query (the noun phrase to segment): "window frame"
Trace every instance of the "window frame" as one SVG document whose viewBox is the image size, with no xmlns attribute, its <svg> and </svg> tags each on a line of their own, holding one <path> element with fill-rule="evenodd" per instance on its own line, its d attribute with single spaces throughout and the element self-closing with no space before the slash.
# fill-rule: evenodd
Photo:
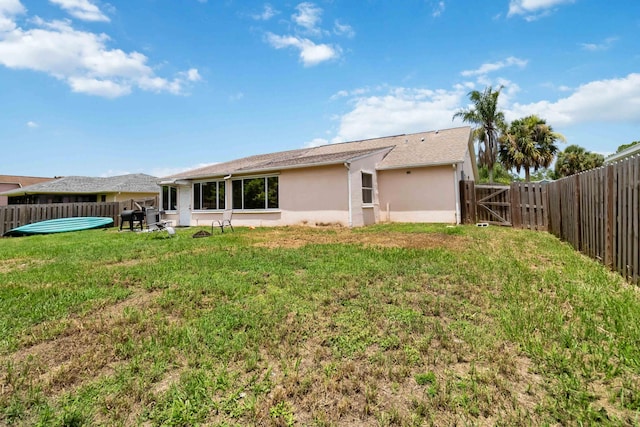
<svg viewBox="0 0 640 427">
<path fill-rule="evenodd" d="M 370 172 L 366 171 L 361 171 L 361 180 L 362 200 L 363 206 L 374 206 L 374 174 Z M 365 175 L 368 175 L 370 177 L 371 183 L 370 181 L 371 186 L 365 186 Z M 370 201 L 366 201 L 365 192 L 369 193 Z"/>
<path fill-rule="evenodd" d="M 167 185 L 163 185 L 161 189 L 162 201 L 162 210 L 172 212 L 178 211 L 178 190 L 176 186 Z M 165 195 L 165 188 L 166 190 L 166 198 Z"/>
<path fill-rule="evenodd" d="M 227 204 L 226 197 L 226 181 L 222 179 L 218 179 L 216 180 L 210 180 L 194 182 L 192 186 L 192 195 L 193 211 L 224 211 Z M 203 195 L 203 187 L 207 184 L 215 184 L 215 208 L 210 208 L 202 207 L 205 203 Z M 220 189 L 222 186 L 222 200 L 221 198 Z M 196 196 L 198 196 L 198 200 L 196 202 Z"/>
<path fill-rule="evenodd" d="M 230 196 L 231 206 L 234 211 L 258 212 L 262 212 L 266 211 L 271 212 L 280 210 L 279 183 L 279 174 L 268 174 L 270 175 L 247 176 L 231 179 L 231 192 Z M 245 181 L 252 181 L 258 179 L 263 180 L 264 184 L 262 193 L 264 194 L 264 206 L 254 208 L 250 207 L 246 207 L 245 198 L 246 194 L 245 187 Z M 239 181 L 240 185 L 240 207 L 236 204 L 238 201 L 236 192 L 237 188 L 236 186 Z M 271 189 L 269 184 L 272 183 L 275 178 L 275 195 L 269 194 Z M 273 203 L 273 198 L 269 196 L 275 196 L 275 206 Z"/>
</svg>

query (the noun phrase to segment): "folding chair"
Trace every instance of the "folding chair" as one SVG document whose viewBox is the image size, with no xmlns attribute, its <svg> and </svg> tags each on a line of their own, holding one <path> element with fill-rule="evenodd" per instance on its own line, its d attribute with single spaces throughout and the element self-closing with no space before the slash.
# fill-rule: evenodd
<svg viewBox="0 0 640 427">
<path fill-rule="evenodd" d="M 224 233 L 224 228 L 226 227 L 230 227 L 233 232 L 234 230 L 231 222 L 232 216 L 232 211 L 233 210 L 229 209 L 223 212 L 223 215 L 221 220 L 214 220 L 212 223 L 212 234 L 213 232 L 214 226 L 220 227 L 222 233 Z"/>
<path fill-rule="evenodd" d="M 151 208 L 146 208 L 146 220 L 147 232 L 162 231 L 166 231 L 171 236 L 175 235 L 175 229 L 170 226 L 170 222 L 160 219 L 160 213 L 157 209 Z"/>
</svg>

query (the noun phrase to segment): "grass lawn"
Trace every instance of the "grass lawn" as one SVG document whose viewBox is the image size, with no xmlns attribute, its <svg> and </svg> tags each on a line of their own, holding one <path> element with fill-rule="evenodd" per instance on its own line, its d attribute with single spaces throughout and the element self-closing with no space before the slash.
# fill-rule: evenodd
<svg viewBox="0 0 640 427">
<path fill-rule="evenodd" d="M 494 227 L 448 227 L 437 225 L 382 225 L 360 229 L 308 228 L 242 229 L 205 238 L 190 237 L 201 228 L 179 229 L 172 239 L 164 233 L 120 233 L 115 230 L 96 230 L 56 235 L 0 239 L 0 425 L 80 426 L 301 425 L 321 426 L 516 425 L 640 425 L 640 290 L 548 234 Z"/>
</svg>

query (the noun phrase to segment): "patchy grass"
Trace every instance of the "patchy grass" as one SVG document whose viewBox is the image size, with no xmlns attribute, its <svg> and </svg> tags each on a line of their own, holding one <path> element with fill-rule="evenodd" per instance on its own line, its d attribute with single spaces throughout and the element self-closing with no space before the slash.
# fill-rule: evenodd
<svg viewBox="0 0 640 427">
<path fill-rule="evenodd" d="M 198 240 L 190 236 L 200 228 L 180 229 L 174 239 L 159 233 L 141 234 L 96 230 L 58 235 L 0 239 L 0 424 L 56 426 L 89 425 L 310 425 L 321 426 L 346 425 L 640 425 L 640 295 L 637 289 L 550 235 L 509 229 L 408 224 L 375 226 L 360 229 L 310 228 L 243 229 Z"/>
</svg>

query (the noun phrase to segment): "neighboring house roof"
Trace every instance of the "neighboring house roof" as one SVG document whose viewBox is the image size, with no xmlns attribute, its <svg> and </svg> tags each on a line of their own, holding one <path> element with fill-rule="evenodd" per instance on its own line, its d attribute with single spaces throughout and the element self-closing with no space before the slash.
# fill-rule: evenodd
<svg viewBox="0 0 640 427">
<path fill-rule="evenodd" d="M 4 175 L 0 175 L 0 184 L 12 184 L 17 186 L 22 187 L 48 181 L 54 180 L 55 178 L 40 177 L 22 176 Z"/>
<path fill-rule="evenodd" d="M 640 144 L 635 144 L 618 153 L 616 153 L 606 158 L 604 162 L 608 163 L 621 160 L 628 157 L 638 154 L 640 154 Z"/>
<path fill-rule="evenodd" d="M 378 170 L 412 167 L 432 166 L 464 162 L 466 154 L 473 151 L 471 127 L 461 127 L 452 129 L 394 136 L 342 143 L 252 156 L 200 168 L 176 174 L 163 178 L 164 182 L 183 179 L 196 179 L 242 173 L 264 172 L 273 170 L 345 163 L 386 149 L 387 155 L 377 166 Z"/>
<path fill-rule="evenodd" d="M 129 174 L 119 176 L 100 178 L 93 177 L 73 176 L 64 177 L 47 182 L 40 183 L 9 191 L 0 194 L 8 196 L 15 196 L 27 194 L 80 194 L 113 193 L 123 192 L 130 193 L 157 193 L 161 190 L 157 183 L 159 178 L 144 174 Z"/>
</svg>

